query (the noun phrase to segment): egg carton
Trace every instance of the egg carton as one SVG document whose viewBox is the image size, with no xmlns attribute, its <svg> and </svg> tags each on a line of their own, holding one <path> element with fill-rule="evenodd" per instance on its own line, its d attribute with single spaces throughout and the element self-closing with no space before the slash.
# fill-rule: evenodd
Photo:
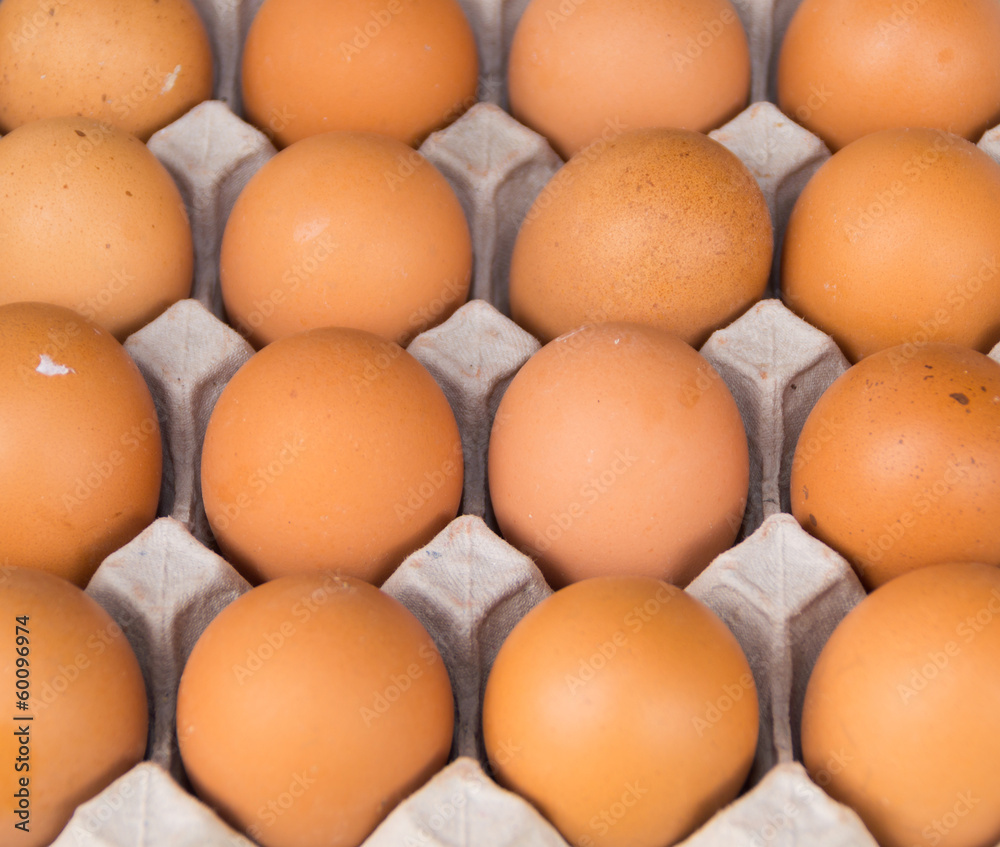
<svg viewBox="0 0 1000 847">
<path fill-rule="evenodd" d="M 391 813 L 365 845 L 565 845 L 565 841 L 529 804 L 496 784 L 485 757 L 480 728 L 482 697 L 490 666 L 507 634 L 528 610 L 551 593 L 533 562 L 501 540 L 490 505 L 485 471 L 490 427 L 503 392 L 522 364 L 538 349 L 538 342 L 508 319 L 507 281 L 513 244 L 522 217 L 562 162 L 543 139 L 505 113 L 505 58 L 525 0 L 462 0 L 481 51 L 480 101 L 452 126 L 429 137 L 419 150 L 449 179 L 468 217 L 476 257 L 470 299 L 444 323 L 418 335 L 408 347 L 444 389 L 461 429 L 466 474 L 460 515 L 426 547 L 412 554 L 383 586 L 415 613 L 434 638 L 448 667 L 457 707 L 451 764 Z M 247 180 L 276 152 L 266 135 L 241 120 L 238 70 L 243 40 L 261 0 L 194 0 L 209 29 L 217 62 L 215 96 L 151 137 L 149 147 L 172 173 L 187 203 L 194 234 L 196 265 L 192 298 L 176 304 L 125 343 L 153 392 L 162 428 L 165 466 L 158 521 L 103 563 L 86 590 L 111 613 L 139 656 L 150 700 L 150 738 L 146 760 L 76 811 L 56 845 L 251 845 L 191 794 L 177 748 L 175 710 L 179 677 L 197 637 L 220 610 L 250 587 L 218 554 L 200 496 L 200 452 L 210 412 L 229 378 L 253 353 L 246 341 L 225 324 L 218 279 L 219 244 L 227 216 Z M 711 607 L 735 633 L 750 661 L 760 700 L 760 733 L 756 757 L 743 794 L 683 843 L 688 845 L 875 844 L 855 814 L 829 798 L 821 789 L 845 762 L 834 759 L 811 781 L 800 764 L 799 728 L 805 687 L 816 656 L 836 624 L 865 594 L 851 569 L 840 556 L 804 532 L 789 515 L 790 464 L 803 422 L 821 393 L 848 365 L 833 341 L 770 298 L 709 339 L 701 350 L 730 388 L 742 413 L 750 446 L 750 492 L 738 543 L 717 559 L 686 589 Z M 830 154 L 824 144 L 773 106 L 776 47 L 799 0 L 733 0 L 750 38 L 752 62 L 751 106 L 711 135 L 739 156 L 759 181 L 774 221 L 777 256 L 790 210 L 805 183 Z M 728 706 L 724 697 L 704 707 L 709 724 L 725 720 Z M 985 135 L 979 146 L 1000 161 L 999 127 Z M 295 797 L 275 796 L 273 813 L 288 811 Z"/>
</svg>

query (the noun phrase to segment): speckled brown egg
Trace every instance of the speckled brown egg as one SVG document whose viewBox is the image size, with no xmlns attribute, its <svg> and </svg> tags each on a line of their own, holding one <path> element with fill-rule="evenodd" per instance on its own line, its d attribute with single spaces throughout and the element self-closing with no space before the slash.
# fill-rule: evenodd
<svg viewBox="0 0 1000 847">
<path fill-rule="evenodd" d="M 392 809 L 446 764 L 452 741 L 454 705 L 448 672 L 430 635 L 404 605 L 365 582 L 324 572 L 280 578 L 252 590 L 229 605 L 209 624 L 191 653 L 178 689 L 177 722 L 179 746 L 185 769 L 199 795 L 234 826 L 263 847 L 357 847 Z"/>
<path fill-rule="evenodd" d="M 488 678 L 483 705 L 483 735 L 488 758 L 498 780 L 533 803 L 573 845 L 585 847 L 660 847 L 678 842 L 736 796 L 752 765 L 758 734 L 758 700 L 751 669 L 735 637 L 711 610 L 678 588 L 648 577 L 592 578 L 560 590 L 532 609 L 514 628 L 499 651 Z"/>
<path fill-rule="evenodd" d="M 208 34 L 191 0 L 5 0 L 0 6 L 0 129 L 5 132 L 31 121 L 56 116 L 82 116 L 120 128 L 145 139 L 212 95 L 213 59 Z"/>
<path fill-rule="evenodd" d="M 19 303 L 0 306 L 0 564 L 42 569 L 84 586 L 104 558 L 134 538 L 155 519 L 161 483 L 162 455 L 159 424 L 153 400 L 140 372 L 122 346 L 109 333 L 70 310 L 46 304 Z"/>
<path fill-rule="evenodd" d="M 141 141 L 124 131 L 83 117 L 43 119 L 19 128 L 0 139 L 0 182 L 4 191 L 0 207 L 0 303 L 41 300 L 70 308 L 110 330 L 121 341 L 156 317 L 170 305 L 190 294 L 193 270 L 192 237 L 184 204 L 173 178 Z"/>
<path fill-rule="evenodd" d="M 797 443 L 791 474 L 791 511 L 806 530 L 848 558 L 866 587 L 872 589 L 906 572 L 940 562 L 982 562 L 1000 565 L 1000 364 L 979 353 L 959 346 L 932 343 L 919 347 L 893 347 L 862 360 L 837 379 L 821 397 L 807 419 Z"/>
<path fill-rule="evenodd" d="M 91 597 L 67 581 L 36 570 L 6 566 L 0 569 L 0 615 L 5 623 L 5 645 L 0 657 L 0 684 L 8 699 L 8 716 L 4 732 L 0 734 L 0 755 L 5 765 L 0 771 L 0 788 L 5 798 L 0 815 L 4 843 L 38 847 L 50 844 L 69 821 L 76 807 L 92 798 L 142 760 L 147 742 L 148 706 L 141 668 L 121 628 Z"/>
<path fill-rule="evenodd" d="M 1000 166 L 986 153 L 957 135 L 930 129 L 891 129 L 867 135 L 839 151 L 818 170 L 797 199 L 786 230 L 781 263 L 781 285 L 783 301 L 808 321 L 832 336 L 853 362 L 880 349 L 904 344 L 923 345 L 931 341 L 964 344 L 986 354 L 1000 339 Z"/>
<path fill-rule="evenodd" d="M 749 459 L 744 425 L 730 391 L 709 363 L 680 339 L 650 327 L 611 323 L 589 326 L 562 336 L 544 347 L 518 371 L 500 403 L 491 434 L 488 470 L 492 504 L 505 540 L 532 556 L 553 587 L 598 575 L 644 575 L 685 585 L 733 543 L 740 528 L 748 491 Z"/>
<path fill-rule="evenodd" d="M 458 0 L 298 0 L 265 0 L 254 18 L 245 43 L 242 62 L 242 89 L 247 119 L 269 135 L 281 147 L 311 135 L 336 130 L 350 130 L 379 133 L 416 146 L 431 132 L 450 124 L 477 101 L 478 59 L 474 35 Z"/>
<path fill-rule="evenodd" d="M 441 173 L 420 154 L 398 140 L 368 133 L 334 132 L 306 138 L 280 152 L 255 174 L 238 198 L 226 225 L 221 248 L 220 284 L 228 316 L 243 335 L 258 347 L 296 332 L 323 326 L 345 326 L 366 330 L 405 346 L 416 334 L 446 320 L 467 298 L 472 268 L 472 249 L 468 224 L 458 198 Z"/>
<path fill-rule="evenodd" d="M 1000 569 L 979 563 L 935 565 L 901 576 L 871 594 L 842 620 L 821 652 L 808 682 L 802 716 L 802 750 L 811 778 L 837 800 L 853 808 L 883 847 L 910 847 L 917 844 L 975 847 L 995 844 L 1000 838 L 1000 735 L 995 718 L 1000 686 Z"/>
<path fill-rule="evenodd" d="M 381 584 L 408 555 L 431 540 L 456 515 L 462 494 L 463 474 L 462 445 L 456 421 L 444 393 L 427 370 L 399 345 L 363 331 L 341 328 L 320 328 L 275 341 L 253 356 L 230 380 L 215 406 L 207 427 L 201 462 L 201 485 L 208 520 L 225 557 L 253 582 L 289 575 L 327 569 Z"/>
<path fill-rule="evenodd" d="M 674 333 L 697 348 L 713 331 L 730 323 L 763 295 L 769 274 L 773 247 L 771 222 L 766 202 L 753 176 L 733 153 L 701 133 L 660 129 L 629 132 L 608 142 L 600 141 L 577 154 L 542 189 L 521 226 L 513 251 L 510 273 L 510 299 L 512 319 L 544 342 L 586 323 L 615 320 L 646 324 Z"/>
<path fill-rule="evenodd" d="M 555 149 L 566 159 L 597 139 L 609 140 L 627 130 L 649 127 L 677 127 L 706 132 L 731 119 L 746 105 L 750 87 L 750 55 L 746 34 L 736 10 L 728 0 L 629 0 L 531 0 L 519 21 L 510 50 L 508 83 L 513 116 L 547 137 Z"/>
</svg>

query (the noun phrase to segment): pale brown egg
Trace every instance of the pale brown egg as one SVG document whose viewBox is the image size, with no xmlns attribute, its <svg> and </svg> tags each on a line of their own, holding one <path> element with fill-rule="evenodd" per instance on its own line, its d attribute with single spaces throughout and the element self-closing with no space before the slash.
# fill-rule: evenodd
<svg viewBox="0 0 1000 847">
<path fill-rule="evenodd" d="M 224 556 L 254 583 L 288 574 L 328 569 L 381 584 L 410 552 L 429 542 L 457 513 L 462 494 L 463 460 L 460 433 L 445 395 L 427 370 L 400 346 L 358 329 L 320 328 L 276 341 L 252 357 L 233 377 L 220 396 L 207 427 L 201 462 L 201 483 L 207 517 Z"/>
<path fill-rule="evenodd" d="M 520 19 L 511 46 L 508 70 L 509 97 L 513 116 L 545 136 L 564 159 L 601 138 L 608 142 L 625 131 L 649 127 L 678 127 L 707 133 L 733 117 L 747 104 L 750 86 L 750 57 L 746 32 L 730 0 L 630 0 L 531 0 Z"/>
<path fill-rule="evenodd" d="M 750 769 L 755 754 L 758 731 L 758 697 L 750 667 L 735 637 L 711 610 L 680 589 L 651 578 L 593 578 L 565 588 L 538 604 L 517 624 L 500 649 L 489 676 L 483 704 L 483 734 L 489 762 L 501 782 L 533 803 L 571 844 L 586 847 L 663 847 L 684 838 L 737 795 Z"/>
<path fill-rule="evenodd" d="M 391 810 L 446 763 L 452 743 L 454 705 L 448 673 L 434 643 L 419 621 L 400 603 L 365 582 L 324 572 L 280 578 L 254 589 L 227 606 L 207 628 L 192 651 L 179 684 L 177 714 L 178 739 L 185 769 L 199 795 L 239 830 L 265 847 L 356 847 Z"/>
<path fill-rule="evenodd" d="M 821 397 L 807 418 L 796 446 L 791 475 L 791 511 L 804 528 L 847 558 L 866 587 L 872 589 L 910 570 L 942 562 L 1000 562 L 1000 364 L 975 351 L 953 345 L 929 344 L 918 348 L 896 347 L 876 353 L 846 371 Z"/>
<path fill-rule="evenodd" d="M 0 129 L 5 132 L 36 119 L 75 115 L 114 125 L 144 140 L 212 95 L 213 59 L 208 34 L 191 0 L 5 0 L 0 6 Z"/>
<path fill-rule="evenodd" d="M 911 847 L 918 844 L 979 847 L 1000 841 L 1000 734 L 995 717 L 1000 688 L 1000 568 L 968 563 L 937 565 L 904 575 L 874 592 L 843 619 L 820 654 L 807 686 L 802 717 L 803 758 L 813 780 L 839 801 L 853 808 L 883 847 Z"/>
<path fill-rule="evenodd" d="M 127 543 L 155 519 L 161 483 L 162 449 L 156 409 L 143 377 L 123 347 L 106 331 L 65 308 L 45 304 L 19 303 L 0 306 L 0 563 L 46 570 L 84 587 L 104 558 Z"/>
<path fill-rule="evenodd" d="M 184 203 L 171 176 L 141 141 L 124 131 L 83 117 L 45 119 L 24 125 L 0 139 L 0 176 L 4 194 L 0 209 L 0 303 L 41 300 L 70 308 L 105 327 L 121 341 L 190 293 L 193 270 L 192 238 Z"/>
<path fill-rule="evenodd" d="M 472 267 L 472 247 L 467 221 L 456 195 L 440 172 L 415 150 L 394 139 L 367 133 L 335 132 L 306 138 L 285 149 L 257 172 L 239 196 L 227 223 L 222 243 L 220 283 L 226 310 L 235 327 L 257 347 L 294 333 L 322 326 L 345 326 L 366 330 L 405 346 L 414 335 L 447 319 L 467 299 Z"/>
<path fill-rule="evenodd" d="M 728 325 L 764 294 L 770 270 L 773 245 L 771 221 L 765 200 L 753 176 L 734 154 L 706 136 L 691 131 L 658 129 L 629 132 L 608 142 L 599 141 L 570 160 L 541 191 L 522 224 L 514 246 L 510 272 L 510 312 L 515 321 L 544 342 L 586 323 L 620 320 L 651 325 L 672 332 L 697 348 L 715 330 Z"/>
<path fill-rule="evenodd" d="M 608 323 L 586 327 L 563 336 L 542 348 L 517 373 L 500 403 L 491 434 L 488 471 L 492 504 L 505 540 L 532 556 L 553 587 L 598 575 L 645 575 L 685 585 L 733 543 L 741 526 L 749 482 L 748 447 L 742 420 L 730 391 L 710 364 L 684 342 L 662 331 L 636 325 Z"/>
<path fill-rule="evenodd" d="M 431 132 L 450 124 L 477 101 L 478 57 L 473 33 L 458 0 L 343 0 L 334 4 L 325 0 L 265 0 L 254 18 L 245 42 L 242 64 L 242 89 L 247 119 L 269 135 L 279 147 L 311 135 L 340 129 L 380 133 L 416 146 Z"/>
<path fill-rule="evenodd" d="M 143 759 L 147 743 L 148 709 L 145 686 L 138 661 L 120 627 L 92 598 L 65 580 L 37 570 L 5 566 L 0 569 L 0 616 L 4 622 L 6 644 L 0 656 L 0 685 L 7 698 L 8 718 L 0 738 L 0 790 L 5 798 L 0 811 L 3 843 L 39 847 L 50 844 L 68 822 L 77 806 L 89 800 Z"/>
<path fill-rule="evenodd" d="M 817 171 L 796 201 L 786 230 L 781 263 L 781 294 L 788 307 L 834 338 L 853 362 L 880 349 L 906 344 L 921 346 L 931 341 L 958 343 L 986 353 L 1000 340 L 1000 166 L 989 155 L 957 135 L 930 129 L 895 129 L 869 134 L 839 151 Z"/>
<path fill-rule="evenodd" d="M 994 0 L 834 0 L 803 0 L 792 18 L 780 49 L 777 73 L 778 103 L 784 112 L 824 140 L 833 151 L 866 134 L 887 128 L 928 127 L 953 132 L 974 141 L 1000 121 L 1000 5 Z"/>
</svg>

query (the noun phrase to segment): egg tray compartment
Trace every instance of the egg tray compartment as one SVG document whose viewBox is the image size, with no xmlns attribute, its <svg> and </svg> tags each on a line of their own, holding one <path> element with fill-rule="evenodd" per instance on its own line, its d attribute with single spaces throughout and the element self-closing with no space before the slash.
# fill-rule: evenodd
<svg viewBox="0 0 1000 847">
<path fill-rule="evenodd" d="M 505 317 L 510 255 L 520 220 L 561 162 L 544 140 L 503 112 L 505 58 L 524 1 L 466 0 L 463 5 L 476 33 L 481 58 L 480 103 L 449 128 L 430 137 L 420 149 L 451 182 L 469 219 L 476 259 L 470 301 L 441 326 L 418 335 L 408 349 L 429 368 L 449 398 L 462 432 L 466 476 L 461 515 L 430 544 L 410 557 L 383 587 L 412 610 L 436 639 L 450 673 L 456 697 L 456 731 L 451 765 L 389 815 L 365 845 L 434 844 L 449 845 L 566 844 L 534 808 L 491 781 L 479 731 L 482 693 L 491 663 L 509 630 L 533 605 L 551 593 L 532 562 L 497 537 L 484 474 L 490 425 L 506 385 L 539 343 Z M 200 452 L 208 417 L 225 383 L 253 351 L 225 324 L 218 282 L 219 243 L 226 219 L 241 188 L 275 150 L 264 135 L 238 118 L 238 55 L 259 0 L 195 0 L 210 32 L 217 59 L 216 95 L 152 137 L 149 146 L 176 178 L 189 209 L 195 239 L 196 267 L 192 299 L 180 302 L 126 342 L 154 394 L 163 431 L 165 472 L 159 520 L 103 564 L 86 590 L 114 616 L 139 655 L 152 707 L 148 759 L 79 810 L 56 844 L 249 844 L 188 793 L 175 739 L 176 690 L 182 667 L 201 631 L 218 612 L 250 586 L 217 555 L 199 495 Z M 805 418 L 820 394 L 848 365 L 832 341 L 769 299 L 711 338 L 702 349 L 734 394 L 746 425 L 751 451 L 751 493 L 738 545 L 717 559 L 688 589 L 723 618 L 739 639 L 751 663 L 761 702 L 761 735 L 748 789 L 685 844 L 874 844 L 856 816 L 826 796 L 798 764 L 801 705 L 812 664 L 833 627 L 865 594 L 844 559 L 802 531 L 789 515 L 788 483 L 793 450 Z M 775 226 L 777 251 L 793 203 L 809 177 L 830 154 L 822 143 L 767 102 L 755 102 L 727 125 L 710 134 L 742 158 L 762 186 Z M 753 101 L 772 94 L 775 49 L 798 2 L 734 0 L 751 42 Z M 1000 160 L 1000 128 L 986 133 L 979 146 Z M 723 698 L 705 714 L 726 719 Z"/>
</svg>

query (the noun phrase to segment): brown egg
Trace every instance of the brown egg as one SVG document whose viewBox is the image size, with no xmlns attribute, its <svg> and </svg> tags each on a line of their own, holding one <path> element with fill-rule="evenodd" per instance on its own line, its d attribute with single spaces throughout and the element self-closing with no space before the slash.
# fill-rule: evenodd
<svg viewBox="0 0 1000 847">
<path fill-rule="evenodd" d="M 281 147 L 311 135 L 336 130 L 351 130 L 380 133 L 416 146 L 431 132 L 448 125 L 476 102 L 478 59 L 474 34 L 457 0 L 343 0 L 334 4 L 325 0 L 265 0 L 254 18 L 245 43 L 242 67 L 243 98 L 247 117 Z"/>
<path fill-rule="evenodd" d="M 833 337 L 853 362 L 878 350 L 903 344 L 923 345 L 930 341 L 958 343 L 986 353 L 1000 340 L 1000 286 L 996 285 L 1000 252 L 1000 166 L 984 152 L 958 136 L 929 129 L 901 129 L 873 133 L 843 148 L 821 167 L 805 187 L 793 209 L 785 234 L 781 270 L 782 297 L 791 309 Z"/>
<path fill-rule="evenodd" d="M 155 519 L 161 483 L 162 453 L 156 408 L 140 372 L 121 345 L 109 333 L 67 309 L 44 304 L 20 303 L 0 306 L 0 563 L 42 569 L 84 586 L 104 558 L 128 542 Z"/>
<path fill-rule="evenodd" d="M 824 140 L 833 151 L 866 134 L 887 128 L 928 127 L 954 132 L 974 141 L 1000 120 L 1000 5 L 994 0 L 835 0 L 803 0 L 792 18 L 780 50 L 777 75 L 778 102 L 783 111 Z"/>
<path fill-rule="evenodd" d="M 708 608 L 678 588 L 650 578 L 593 578 L 558 591 L 531 610 L 515 627 L 499 651 L 485 688 L 482 729 L 489 762 L 502 783 L 531 801 L 574 846 L 585 847 L 663 847 L 686 836 L 737 795 L 752 765 L 758 734 L 758 697 L 750 668 L 736 638 Z"/>
<path fill-rule="evenodd" d="M 213 59 L 207 32 L 191 0 L 4 0 L 0 7 L 0 128 L 4 133 L 33 120 L 62 116 L 81 116 L 112 125 L 145 139 L 212 95 Z"/>
<path fill-rule="evenodd" d="M 840 622 L 819 656 L 806 690 L 802 720 L 802 749 L 809 775 L 835 799 L 852 807 L 883 847 L 908 847 L 919 844 L 979 847 L 1000 841 L 1000 731 L 995 718 L 1000 679 L 1000 569 L 969 563 L 932 566 L 904 575 L 871 594 Z"/>
<path fill-rule="evenodd" d="M 177 711 L 178 740 L 185 769 L 199 795 L 232 824 L 264 847 L 353 847 L 360 844 L 397 803 L 415 790 L 446 763 L 452 743 L 454 705 L 448 674 L 431 637 L 412 614 L 397 601 L 364 582 L 327 573 L 284 577 L 253 589 L 225 608 L 204 632 L 192 652 L 180 682 Z"/>
<path fill-rule="evenodd" d="M 822 395 L 806 421 L 797 444 L 791 474 L 791 504 L 793 513 L 803 527 L 849 560 L 869 590 L 908 571 L 943 562 L 1000 562 L 1000 364 L 979 353 L 953 345 L 929 344 L 920 348 L 894 348 L 872 355 L 848 370 Z"/>
<path fill-rule="evenodd" d="M 510 298 L 512 319 L 544 342 L 586 323 L 617 320 L 648 324 L 673 333 L 699 347 L 713 331 L 729 324 L 763 295 L 769 275 L 773 245 L 771 224 L 766 202 L 754 178 L 737 157 L 720 144 L 697 132 L 659 129 L 630 132 L 607 143 L 600 141 L 575 156 L 541 191 L 522 224 L 514 247 L 510 272 Z"/>
<path fill-rule="evenodd" d="M 0 207 L 0 303 L 31 300 L 49 302 L 70 308 L 110 330 L 121 342 L 190 292 L 193 269 L 192 237 L 182 198 L 170 175 L 140 140 L 125 132 L 82 117 L 44 119 L 24 126 L 0 139 L 0 174 L 4 187 L 4 200 Z"/>
<path fill-rule="evenodd" d="M 401 142 L 375 134 L 339 132 L 310 137 L 287 148 L 261 168 L 239 196 L 227 223 L 221 247 L 221 287 L 227 313 L 238 329 L 258 347 L 294 333 L 322 326 L 346 326 L 367 330 L 404 346 L 414 335 L 445 320 L 467 299 L 472 267 L 472 249 L 468 225 L 460 203 L 445 178 L 424 157 Z"/>
<path fill-rule="evenodd" d="M 749 483 L 748 449 L 742 419 L 729 390 L 711 365 L 684 342 L 659 330 L 630 324 L 599 324 L 567 334 L 545 346 L 519 370 L 499 405 L 490 440 L 488 485 L 497 520 L 507 541 L 532 556 L 553 587 L 593 576 L 622 574 L 652 576 L 684 586 L 734 542 L 741 524 Z"/>
<path fill-rule="evenodd" d="M 513 116 L 545 136 L 565 159 L 600 138 L 609 141 L 626 130 L 650 127 L 678 127 L 707 133 L 733 117 L 747 104 L 750 85 L 750 59 L 747 38 L 737 12 L 729 0 L 659 1 L 649 0 L 623 3 L 617 0 L 531 0 L 520 19 L 511 47 L 508 71 L 509 95 Z"/>
<path fill-rule="evenodd" d="M 0 655 L 0 686 L 8 698 L 9 718 L 0 739 L 0 790 L 5 798 L 0 811 L 3 844 L 39 847 L 52 843 L 79 804 L 88 801 L 142 760 L 147 742 L 148 707 L 142 674 L 134 653 L 118 625 L 93 599 L 65 580 L 39 571 L 5 566 L 0 569 L 0 612 L 6 632 L 4 649 Z"/>
<path fill-rule="evenodd" d="M 430 541 L 457 513 L 462 493 L 463 473 L 462 449 L 457 424 L 442 390 L 422 365 L 401 347 L 364 331 L 325 327 L 282 339 L 261 350 L 236 373 L 218 399 L 207 428 L 201 463 L 202 492 L 208 519 L 224 556 L 254 582 L 327 568 L 379 584 L 413 551 Z"/>
</svg>

